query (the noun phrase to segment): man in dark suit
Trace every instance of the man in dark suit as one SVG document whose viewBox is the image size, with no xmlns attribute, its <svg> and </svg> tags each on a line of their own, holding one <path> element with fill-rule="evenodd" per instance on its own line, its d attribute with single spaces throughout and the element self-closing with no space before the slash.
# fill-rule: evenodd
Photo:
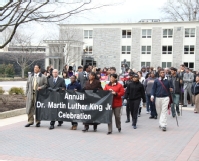
<svg viewBox="0 0 199 161">
<path fill-rule="evenodd" d="M 89 65 L 85 65 L 83 69 L 83 72 L 78 73 L 78 82 L 80 82 L 82 89 L 85 87 L 85 84 L 88 79 L 89 75 L 89 74 L 91 71 L 91 66 Z"/>
<path fill-rule="evenodd" d="M 48 89 L 54 90 L 53 89 L 61 90 L 65 90 L 66 88 L 65 81 L 64 79 L 59 77 L 58 74 L 58 70 L 56 69 L 54 69 L 52 73 L 52 76 L 54 77 L 49 78 L 48 81 Z M 50 131 L 52 129 L 54 129 L 54 127 L 55 121 L 51 121 L 50 124 L 50 129 L 49 127 Z M 63 123 L 63 121 L 58 121 L 58 126 L 61 126 Z"/>
</svg>

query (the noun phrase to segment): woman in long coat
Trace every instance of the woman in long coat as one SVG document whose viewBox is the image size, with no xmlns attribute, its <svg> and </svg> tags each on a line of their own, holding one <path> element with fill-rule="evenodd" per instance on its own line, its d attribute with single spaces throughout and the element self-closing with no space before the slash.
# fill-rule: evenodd
<svg viewBox="0 0 199 161">
<path fill-rule="evenodd" d="M 91 72 L 89 76 L 89 80 L 87 81 L 85 85 L 84 90 L 100 90 L 98 89 L 102 90 L 101 82 L 98 80 L 97 81 L 97 77 L 96 73 L 92 72 Z M 85 127 L 84 125 L 84 130 L 81 131 L 85 132 L 88 131 L 89 127 L 89 125 L 93 125 L 93 128 L 95 132 L 97 131 L 97 127 L 98 123 L 84 123 Z"/>
</svg>

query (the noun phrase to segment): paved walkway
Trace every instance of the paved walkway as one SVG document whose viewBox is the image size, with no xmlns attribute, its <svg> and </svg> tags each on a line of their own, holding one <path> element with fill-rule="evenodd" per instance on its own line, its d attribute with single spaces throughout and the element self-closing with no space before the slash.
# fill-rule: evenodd
<svg viewBox="0 0 199 161">
<path fill-rule="evenodd" d="M 141 161 L 199 161 L 199 114 L 193 114 L 193 108 L 190 107 L 183 110 L 183 116 L 178 118 L 180 127 L 177 127 L 175 119 L 170 116 L 168 118 L 168 132 L 162 132 L 158 127 L 158 121 L 148 119 L 149 115 L 143 109 L 141 117 L 138 121 L 138 129 L 134 130 L 130 123 L 124 123 L 126 118 L 124 110 L 123 109 L 122 122 L 122 132 L 118 133 L 117 129 L 114 130 L 112 135 L 106 135 L 108 125 L 102 124 L 98 126 L 98 132 L 93 132 L 91 126 L 89 132 L 84 133 L 81 131 L 83 127 L 82 123 L 79 124 L 77 131 L 70 131 L 71 124 L 66 122 L 62 127 L 56 127 L 53 131 L 48 130 L 49 122 L 42 122 L 41 127 L 37 128 L 34 126 L 27 128 L 23 127 L 26 123 L 26 115 L 0 120 L 0 160 L 7 161 L 66 161 L 70 160 L 75 161 L 89 161 L 87 160 L 96 161 Z"/>
</svg>

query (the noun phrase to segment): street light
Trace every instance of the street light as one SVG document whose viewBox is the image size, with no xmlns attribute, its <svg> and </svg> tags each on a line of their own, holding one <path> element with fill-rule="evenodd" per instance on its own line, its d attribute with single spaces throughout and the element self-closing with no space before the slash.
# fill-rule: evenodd
<svg viewBox="0 0 199 161">
<path fill-rule="evenodd" d="M 86 49 L 83 49 L 83 66 L 85 66 L 86 62 L 86 58 L 85 53 L 86 55 Z"/>
</svg>

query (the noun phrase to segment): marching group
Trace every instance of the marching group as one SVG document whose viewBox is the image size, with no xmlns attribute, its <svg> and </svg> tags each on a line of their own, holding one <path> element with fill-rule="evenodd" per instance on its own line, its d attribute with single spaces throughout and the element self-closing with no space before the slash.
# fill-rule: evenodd
<svg viewBox="0 0 199 161">
<path fill-rule="evenodd" d="M 125 105 L 127 118 L 126 123 L 130 123 L 130 114 L 132 118 L 132 125 L 134 129 L 137 129 L 137 120 L 141 115 L 142 107 L 146 106 L 146 113 L 151 115 L 149 119 L 155 119 L 159 118 L 159 126 L 162 131 L 166 131 L 167 123 L 167 114 L 171 106 L 171 112 L 173 117 L 177 117 L 176 115 L 180 116 L 180 111 L 179 104 L 186 108 L 189 102 L 193 106 L 195 105 L 194 113 L 199 113 L 199 76 L 198 72 L 194 72 L 182 64 L 179 69 L 172 67 L 163 69 L 159 66 L 157 70 L 152 67 L 144 67 L 139 71 L 127 68 L 119 75 L 116 74 L 116 68 L 113 67 L 101 69 L 90 65 L 79 66 L 77 70 L 70 66 L 65 66 L 62 72 L 62 79 L 59 75 L 59 71 L 50 66 L 45 70 L 41 70 L 39 65 L 34 65 L 34 72 L 28 77 L 26 89 L 26 111 L 28 115 L 28 123 L 24 127 L 29 127 L 34 124 L 35 104 L 36 103 L 37 91 L 46 88 L 50 90 L 56 89 L 61 90 L 77 90 L 75 91 L 84 90 L 107 90 L 112 92 L 113 96 L 112 109 L 112 113 L 115 117 L 116 126 L 119 132 L 121 132 L 121 107 Z M 89 125 L 93 125 L 93 129 L 96 133 L 97 129 L 98 123 L 84 123 L 84 129 L 81 131 L 85 132 L 89 130 Z M 72 122 L 71 130 L 77 130 L 78 122 Z M 54 129 L 55 120 L 51 120 L 49 130 Z M 108 126 L 108 135 L 112 133 L 112 121 Z M 40 120 L 36 120 L 36 127 L 40 127 Z M 106 81 L 107 83 L 103 88 L 100 81 Z M 70 79 L 70 83 L 66 85 L 65 79 Z M 58 126 L 62 126 L 63 122 L 58 120 Z"/>
</svg>

